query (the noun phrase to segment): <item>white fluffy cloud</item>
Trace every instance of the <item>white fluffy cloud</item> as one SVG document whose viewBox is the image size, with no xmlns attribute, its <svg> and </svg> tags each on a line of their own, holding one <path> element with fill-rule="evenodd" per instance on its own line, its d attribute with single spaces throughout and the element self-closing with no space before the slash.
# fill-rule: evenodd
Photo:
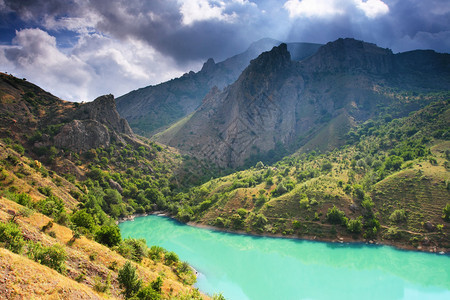
<svg viewBox="0 0 450 300">
<path fill-rule="evenodd" d="M 291 18 L 300 17 L 326 17 L 330 16 L 343 14 L 344 10 L 338 5 L 340 1 L 332 0 L 289 0 L 284 4 L 284 8 L 287 9 Z"/>
<path fill-rule="evenodd" d="M 190 25 L 198 21 L 202 21 L 214 19 L 229 22 L 233 20 L 236 16 L 235 14 L 228 14 L 224 13 L 225 7 L 225 2 L 213 2 L 211 3 L 207 0 L 181 0 L 181 6 L 180 11 L 182 15 L 183 24 Z"/>
<path fill-rule="evenodd" d="M 361 0 L 355 0 L 356 7 L 362 10 L 368 18 L 375 18 L 386 14 L 389 12 L 389 8 L 387 4 L 380 0 L 369 0 L 365 1 Z"/>
<path fill-rule="evenodd" d="M 372 19 L 386 14 L 389 12 L 389 8 L 382 0 L 304 0 L 287 0 L 283 7 L 288 11 L 291 18 L 302 17 L 312 18 L 315 17 L 321 18 L 339 15 L 351 14 L 355 7 L 356 8 L 364 13 L 366 17 Z"/>
<path fill-rule="evenodd" d="M 119 96 L 134 89 L 168 80 L 182 74 L 182 71 L 177 69 L 172 59 L 163 56 L 145 43 L 137 40 L 130 40 L 124 43 L 96 33 L 82 35 L 74 47 L 63 52 L 58 48 L 55 37 L 40 29 L 27 29 L 16 32 L 12 46 L 0 46 L 0 65 L 13 74 L 20 77 L 24 77 L 61 98 L 72 101 L 91 101 L 100 95 L 110 93 Z"/>
</svg>

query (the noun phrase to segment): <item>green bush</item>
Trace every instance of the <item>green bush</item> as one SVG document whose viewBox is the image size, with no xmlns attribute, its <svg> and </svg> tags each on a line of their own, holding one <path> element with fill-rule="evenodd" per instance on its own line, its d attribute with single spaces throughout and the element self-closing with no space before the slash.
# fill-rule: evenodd
<svg viewBox="0 0 450 300">
<path fill-rule="evenodd" d="M 341 224 L 345 225 L 345 213 L 337 208 L 333 204 L 333 207 L 328 209 L 327 215 L 326 217 L 329 223 L 334 224 Z"/>
<path fill-rule="evenodd" d="M 386 231 L 385 235 L 384 233 L 385 238 L 393 240 L 398 239 L 401 237 L 401 232 L 397 230 L 399 229 L 396 227 L 391 227 Z"/>
<path fill-rule="evenodd" d="M 149 284 L 145 286 L 139 290 L 134 298 L 140 299 L 151 300 L 157 300 L 161 299 L 161 295 L 160 292 L 154 290 L 152 286 L 152 283 L 149 283 Z"/>
<path fill-rule="evenodd" d="M 15 253 L 20 253 L 25 243 L 23 239 L 22 233 L 18 225 L 12 222 L 4 223 L 0 221 L 0 245 L 5 248 Z"/>
<path fill-rule="evenodd" d="M 96 224 L 92 216 L 83 209 L 76 212 L 72 215 L 71 219 L 72 223 L 79 227 L 83 227 L 88 229 L 89 230 L 95 229 L 94 228 Z"/>
<path fill-rule="evenodd" d="M 363 225 L 360 218 L 356 219 L 350 219 L 347 224 L 347 230 L 352 233 L 359 234 L 357 233 L 361 233 L 362 229 L 362 225 Z"/>
<path fill-rule="evenodd" d="M 445 221 L 449 222 L 450 220 L 450 203 L 447 203 L 445 207 L 443 209 L 443 216 L 442 216 Z"/>
<path fill-rule="evenodd" d="M 124 290 L 123 292 L 122 292 L 126 299 L 130 298 L 139 291 L 142 284 L 142 281 L 141 281 L 136 273 L 136 269 L 128 260 L 124 265 L 119 271 L 118 274 L 118 278 L 117 278 L 120 285 Z"/>
<path fill-rule="evenodd" d="M 95 236 L 95 240 L 100 243 L 110 247 L 118 245 L 121 241 L 121 235 L 118 226 L 114 225 L 104 225 L 100 227 L 100 229 L 96 232 Z"/>
<path fill-rule="evenodd" d="M 36 206 L 38 210 L 42 213 L 46 215 L 54 218 L 58 217 L 61 213 L 65 212 L 65 208 L 64 203 L 61 199 L 55 196 L 51 195 L 45 199 L 39 201 Z"/>
<path fill-rule="evenodd" d="M 406 221 L 407 217 L 406 218 L 406 213 L 404 209 L 397 209 L 391 214 L 389 218 L 391 222 L 398 223 Z"/>
<path fill-rule="evenodd" d="M 179 259 L 178 255 L 174 252 L 169 252 L 165 254 L 165 259 L 164 264 L 169 266 L 173 264 L 178 263 Z"/>
<path fill-rule="evenodd" d="M 162 255 L 166 253 L 167 252 L 163 247 L 157 246 L 151 246 L 151 247 L 148 252 L 148 254 L 149 258 L 155 261 L 160 261 L 162 257 Z"/>
<path fill-rule="evenodd" d="M 30 243 L 28 246 L 28 255 L 30 258 L 43 265 L 45 265 L 61 273 L 64 273 L 66 269 L 65 263 L 66 257 L 66 252 L 64 248 L 59 244 L 55 244 L 49 247 L 44 246 L 39 242 L 35 243 Z"/>
<path fill-rule="evenodd" d="M 147 256 L 149 250 L 146 244 L 146 240 L 145 239 L 141 239 L 127 238 L 122 241 L 118 247 L 117 250 L 120 254 L 126 258 L 130 259 L 137 262 L 141 262 L 143 258 Z"/>
</svg>

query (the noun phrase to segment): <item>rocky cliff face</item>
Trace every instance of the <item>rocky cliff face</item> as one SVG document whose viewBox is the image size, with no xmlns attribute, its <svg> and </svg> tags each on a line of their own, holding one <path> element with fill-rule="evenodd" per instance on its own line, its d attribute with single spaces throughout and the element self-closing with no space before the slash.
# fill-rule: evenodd
<svg viewBox="0 0 450 300">
<path fill-rule="evenodd" d="M 135 132 L 145 136 L 151 136 L 173 122 L 195 111 L 200 105 L 206 94 L 215 86 L 222 89 L 235 81 L 252 60 L 262 53 L 282 43 L 276 40 L 264 39 L 253 44 L 244 52 L 216 64 L 213 59 L 208 59 L 199 72 L 188 72 L 181 77 L 155 86 L 146 87 L 129 93 L 117 98 L 117 107 L 121 116 L 126 118 Z M 288 45 L 293 55 L 293 60 L 301 60 L 314 54 L 321 45 L 306 43 L 293 43 Z"/>
<path fill-rule="evenodd" d="M 86 103 L 80 106 L 72 115 L 72 121 L 63 126 L 61 130 L 54 138 L 54 142 L 56 147 L 70 149 L 74 151 L 84 151 L 102 146 L 107 148 L 112 141 L 125 142 L 120 134 L 130 135 L 134 135 L 126 120 L 121 118 L 117 111 L 113 95 L 105 95 L 99 97 L 92 102 Z"/>
<path fill-rule="evenodd" d="M 286 45 L 282 44 L 268 52 L 263 53 L 246 68 L 236 82 L 222 90 L 215 88 L 205 97 L 201 105 L 192 116 L 167 131 L 155 136 L 156 140 L 175 147 L 199 157 L 210 160 L 222 166 L 235 167 L 243 165 L 248 159 L 266 154 L 275 155 L 280 151 L 293 152 L 302 146 L 304 150 L 331 150 L 345 142 L 345 135 L 354 124 L 369 119 L 393 101 L 392 97 L 383 92 L 387 87 L 428 91 L 435 88 L 449 90 L 450 86 L 450 69 L 442 68 L 442 64 L 447 64 L 450 60 L 448 55 L 430 55 L 426 53 L 419 54 L 428 67 L 416 62 L 411 62 L 401 55 L 394 55 L 390 50 L 379 48 L 374 45 L 350 39 L 340 39 L 322 47 L 315 55 L 302 61 L 292 61 Z M 429 76 L 434 80 L 423 80 Z"/>
</svg>

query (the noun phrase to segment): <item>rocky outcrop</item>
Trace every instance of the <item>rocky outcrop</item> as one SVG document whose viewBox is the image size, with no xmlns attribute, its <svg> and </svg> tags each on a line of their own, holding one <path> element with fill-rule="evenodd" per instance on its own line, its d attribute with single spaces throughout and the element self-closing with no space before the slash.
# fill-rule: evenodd
<svg viewBox="0 0 450 300">
<path fill-rule="evenodd" d="M 391 72 L 394 68 L 394 56 L 391 50 L 378 47 L 374 44 L 364 42 L 353 39 L 347 38 L 345 39 L 339 39 L 333 42 L 329 42 L 318 50 L 316 54 L 307 60 L 306 65 L 311 72 L 341 72 L 345 71 L 360 72 L 366 72 L 376 74 L 385 74 Z"/>
<path fill-rule="evenodd" d="M 111 138 L 107 127 L 99 122 L 94 120 L 74 120 L 64 126 L 61 130 L 54 138 L 54 143 L 56 147 L 69 149 L 77 152 L 84 151 L 101 146 L 109 146 Z"/>
<path fill-rule="evenodd" d="M 63 126 L 59 133 L 54 138 L 55 146 L 78 152 L 100 147 L 107 147 L 114 141 L 126 143 L 121 135 L 133 136 L 133 132 L 125 119 L 120 118 L 115 105 L 114 97 L 110 94 L 96 98 L 93 102 L 86 103 L 82 105 L 74 112 L 72 118 L 75 119 Z"/>
<path fill-rule="evenodd" d="M 125 119 L 121 118 L 116 108 L 116 104 L 113 95 L 109 94 L 110 95 L 104 95 L 97 98 L 94 101 L 86 103 L 80 107 L 75 115 L 76 119 L 84 120 L 88 119 L 91 120 L 95 120 L 105 125 L 110 129 L 120 133 L 131 135 L 133 133 L 128 123 Z"/>
</svg>

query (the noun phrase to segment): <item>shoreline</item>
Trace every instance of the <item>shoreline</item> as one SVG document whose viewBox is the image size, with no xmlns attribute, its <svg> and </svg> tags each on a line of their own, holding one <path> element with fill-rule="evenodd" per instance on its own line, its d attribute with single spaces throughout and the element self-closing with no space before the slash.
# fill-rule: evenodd
<svg viewBox="0 0 450 300">
<path fill-rule="evenodd" d="M 118 219 L 115 224 L 118 224 L 129 221 L 133 221 L 137 217 L 143 217 L 151 215 L 155 215 L 169 218 L 180 223 L 188 226 L 220 232 L 257 237 L 285 238 L 302 241 L 307 241 L 324 242 L 344 245 L 345 244 L 349 245 L 354 244 L 361 244 L 379 246 L 388 246 L 396 248 L 397 250 L 439 254 L 440 255 L 450 255 L 450 249 L 441 248 L 434 246 L 425 246 L 421 245 L 417 247 L 407 244 L 401 243 L 397 243 L 387 240 L 380 242 L 377 240 L 368 240 L 356 239 L 346 236 L 338 236 L 335 238 L 323 238 L 315 236 L 307 236 L 289 235 L 266 233 L 260 233 L 251 231 L 249 232 L 241 230 L 231 230 L 229 229 L 216 227 L 202 223 L 198 223 L 191 221 L 184 223 L 178 220 L 165 211 L 156 211 L 150 213 L 134 214 L 127 217 Z"/>
</svg>

